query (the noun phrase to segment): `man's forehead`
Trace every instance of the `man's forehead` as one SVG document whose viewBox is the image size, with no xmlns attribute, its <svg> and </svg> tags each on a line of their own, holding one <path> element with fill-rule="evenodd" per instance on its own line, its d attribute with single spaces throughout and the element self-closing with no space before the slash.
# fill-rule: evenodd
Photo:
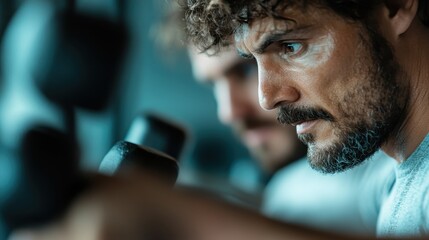
<svg viewBox="0 0 429 240">
<path fill-rule="evenodd" d="M 251 57 L 251 53 L 260 53 L 264 49 L 265 45 L 280 39 L 286 35 L 290 38 L 300 38 L 300 35 L 311 29 L 314 31 L 316 29 L 328 29 L 334 27 L 333 20 L 341 19 L 332 10 L 326 7 L 321 7 L 314 3 L 303 6 L 292 5 L 280 11 L 274 16 L 266 16 L 254 19 L 240 26 L 234 33 L 234 43 L 240 55 L 247 58 Z"/>
<path fill-rule="evenodd" d="M 255 19 L 251 22 L 247 24 L 243 24 L 234 34 L 234 43 L 236 47 L 238 52 L 241 56 L 245 57 L 255 50 L 255 46 L 260 45 L 260 41 L 266 37 L 266 36 L 284 32 L 296 27 L 297 21 L 289 18 L 281 18 L 265 17 L 263 18 Z"/>
</svg>

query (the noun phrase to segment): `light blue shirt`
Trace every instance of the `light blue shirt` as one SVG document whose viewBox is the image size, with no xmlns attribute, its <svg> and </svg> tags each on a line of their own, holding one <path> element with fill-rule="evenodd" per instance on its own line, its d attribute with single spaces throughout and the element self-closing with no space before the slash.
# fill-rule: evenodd
<svg viewBox="0 0 429 240">
<path fill-rule="evenodd" d="M 285 221 L 295 223 L 314 228 L 333 232 L 375 236 L 376 232 L 376 226 L 381 204 L 388 195 L 387 186 L 391 186 L 394 178 L 394 160 L 380 151 L 361 165 L 342 173 L 331 175 L 322 174 L 312 169 L 305 158 L 287 166 L 275 175 L 267 187 L 264 199 L 263 210 L 266 215 Z"/>
<path fill-rule="evenodd" d="M 377 227 L 377 234 L 380 236 L 416 236 L 429 235 L 429 133 L 420 145 L 408 159 L 396 167 L 396 180 L 392 190 L 389 196 L 383 205 Z"/>
</svg>

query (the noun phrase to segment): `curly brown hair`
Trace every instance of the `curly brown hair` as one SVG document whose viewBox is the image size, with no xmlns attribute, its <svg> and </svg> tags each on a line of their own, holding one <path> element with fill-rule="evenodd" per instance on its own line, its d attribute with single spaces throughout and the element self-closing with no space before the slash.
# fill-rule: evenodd
<svg viewBox="0 0 429 240">
<path fill-rule="evenodd" d="M 186 28 L 189 42 L 193 42 L 201 51 L 213 50 L 216 52 L 221 48 L 231 44 L 231 36 L 243 25 L 255 19 L 265 17 L 283 18 L 278 13 L 287 8 L 293 6 L 298 6 L 304 9 L 310 4 L 314 4 L 321 7 L 328 7 L 341 16 L 356 21 L 362 21 L 366 19 L 373 8 L 384 0 L 187 0 L 186 4 L 182 3 L 185 13 Z M 419 16 L 422 22 L 429 27 L 429 7 L 428 0 L 419 0 Z"/>
</svg>

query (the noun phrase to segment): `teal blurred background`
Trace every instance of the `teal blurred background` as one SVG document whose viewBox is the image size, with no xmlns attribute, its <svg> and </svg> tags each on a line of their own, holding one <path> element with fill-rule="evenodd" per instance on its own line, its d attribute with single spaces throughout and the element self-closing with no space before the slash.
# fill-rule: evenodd
<svg viewBox="0 0 429 240">
<path fill-rule="evenodd" d="M 247 151 L 241 146 L 228 128 L 221 125 L 217 119 L 215 102 L 210 88 L 198 85 L 193 79 L 190 64 L 185 51 L 166 52 L 161 50 L 154 37 L 156 27 L 170 3 L 166 0 L 125 0 L 123 6 L 123 14 L 126 25 L 130 28 L 132 37 L 131 52 L 121 75 L 121 83 L 112 102 L 107 109 L 101 112 L 92 112 L 80 109 L 77 116 L 77 131 L 82 150 L 82 166 L 87 169 L 96 169 L 103 157 L 113 144 L 124 137 L 134 117 L 143 112 L 155 112 L 173 121 L 179 122 L 188 129 L 190 137 L 181 161 L 181 174 L 195 172 L 219 179 L 227 179 L 231 165 L 237 159 L 249 159 Z M 3 91 L 10 85 L 26 84 L 32 81 L 28 76 L 27 58 L 32 40 L 30 33 L 36 29 L 35 25 L 43 13 L 39 13 L 35 10 L 19 23 L 21 30 L 11 35 L 9 21 L 14 18 L 22 6 L 36 0 L 2 0 L 0 4 L 0 19 L 2 38 L 3 73 L 2 86 Z M 1 108 L 20 109 L 28 108 L 42 119 L 55 124 L 55 112 L 51 106 L 41 107 L 35 103 L 46 100 L 30 90 L 24 91 L 32 92 L 16 100 L 7 100 Z M 116 20 L 120 17 L 117 0 L 75 0 L 76 11 Z M 13 114 L 6 114 L 9 119 L 3 121 L 1 134 L 7 136 L 14 135 L 13 127 L 20 115 L 17 109 Z M 60 1 L 52 1 L 61 8 L 65 4 Z M 33 95 L 37 100 L 29 100 Z M 7 39 L 2 36 L 8 35 Z"/>
</svg>

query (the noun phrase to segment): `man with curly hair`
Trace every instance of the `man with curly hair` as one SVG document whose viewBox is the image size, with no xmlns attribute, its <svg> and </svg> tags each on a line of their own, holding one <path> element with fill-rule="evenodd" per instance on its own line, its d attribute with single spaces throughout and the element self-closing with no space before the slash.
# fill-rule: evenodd
<svg viewBox="0 0 429 240">
<path fill-rule="evenodd" d="M 255 59 L 258 65 L 259 93 L 259 104 L 266 109 L 278 109 L 278 121 L 296 126 L 299 138 L 308 145 L 308 157 L 314 169 L 327 173 L 340 172 L 360 164 L 380 148 L 396 160 L 396 180 L 383 204 L 376 231 L 380 237 L 395 238 L 415 238 L 429 236 L 429 70 L 429 55 L 428 0 L 207 0 L 187 0 L 187 20 L 190 37 L 201 50 L 218 50 L 234 43 L 242 56 Z M 274 239 L 345 239 L 347 236 L 337 236 L 267 219 L 256 213 L 184 191 L 174 190 L 147 174 L 143 175 L 130 173 L 126 176 L 98 180 L 92 190 L 83 195 L 73 206 L 64 221 L 40 230 L 31 236 L 41 239 L 147 239 L 157 237 L 163 239 L 233 240 Z"/>
<path fill-rule="evenodd" d="M 379 153 L 370 161 L 350 171 L 333 175 L 328 175 L 312 170 L 307 160 L 304 156 L 306 152 L 302 143 L 298 140 L 295 127 L 289 125 L 283 126 L 276 121 L 276 111 L 265 111 L 259 106 L 257 90 L 258 86 L 258 73 L 256 59 L 245 59 L 240 57 L 233 46 L 223 49 L 215 55 L 200 52 L 191 44 L 183 44 L 186 40 L 185 28 L 183 19 L 185 14 L 179 4 L 172 4 L 169 10 L 158 28 L 158 40 L 163 42 L 164 49 L 174 46 L 181 48 L 187 47 L 194 76 L 199 83 L 204 84 L 211 88 L 217 103 L 217 111 L 219 120 L 224 124 L 230 127 L 259 164 L 263 172 L 271 177 L 268 181 L 264 191 L 261 211 L 268 216 L 289 222 L 297 223 L 311 227 L 330 231 L 374 235 L 379 208 L 381 200 L 385 194 L 384 190 L 388 184 L 392 184 L 393 166 L 393 161 L 385 157 L 385 154 Z M 239 179 L 247 179 L 247 175 L 239 174 Z"/>
<path fill-rule="evenodd" d="M 308 157 L 313 168 L 324 173 L 340 172 L 360 164 L 371 156 L 380 148 L 398 162 L 396 183 L 383 207 L 378 223 L 378 235 L 419 235 L 429 232 L 429 107 L 428 103 L 429 81 L 429 53 L 428 2 L 424 0 L 387 0 L 383 1 L 363 0 L 340 0 L 300 1 L 287 0 L 265 1 L 209 1 L 189 0 L 187 20 L 190 37 L 202 50 L 218 50 L 227 45 L 235 44 L 240 54 L 246 58 L 254 58 L 258 64 L 260 105 L 267 110 L 277 109 L 279 122 L 296 126 L 299 138 L 308 145 Z"/>
</svg>

